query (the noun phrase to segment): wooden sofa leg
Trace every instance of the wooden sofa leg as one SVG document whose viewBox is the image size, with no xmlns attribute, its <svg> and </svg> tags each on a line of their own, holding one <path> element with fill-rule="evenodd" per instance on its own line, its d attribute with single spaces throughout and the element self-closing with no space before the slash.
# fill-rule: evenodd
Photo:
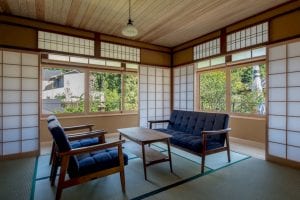
<svg viewBox="0 0 300 200">
<path fill-rule="evenodd" d="M 228 133 L 226 133 L 226 142 L 227 150 L 228 162 L 231 162 L 230 150 L 229 139 Z"/>
<path fill-rule="evenodd" d="M 55 144 L 53 140 L 53 142 L 50 156 L 49 164 L 50 166 L 53 162 L 53 157 L 55 153 Z"/>
<path fill-rule="evenodd" d="M 203 153 L 201 159 L 202 157 L 201 168 L 201 173 L 203 174 L 204 173 L 205 159 L 205 153 Z"/>
<path fill-rule="evenodd" d="M 125 185 L 125 177 L 124 170 L 121 170 L 120 173 L 120 178 L 122 190 L 123 194 L 124 193 L 126 192 Z"/>
<path fill-rule="evenodd" d="M 65 178 L 66 174 L 69 161 L 69 156 L 66 156 L 62 158 L 61 162 L 61 166 L 59 179 L 57 189 L 56 196 L 56 200 L 59 200 L 61 198 L 62 192 L 65 187 L 64 182 L 65 184 Z"/>
</svg>

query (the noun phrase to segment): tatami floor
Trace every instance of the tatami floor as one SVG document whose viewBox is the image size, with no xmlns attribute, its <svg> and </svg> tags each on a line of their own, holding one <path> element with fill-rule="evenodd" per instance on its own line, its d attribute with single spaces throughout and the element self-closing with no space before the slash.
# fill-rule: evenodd
<svg viewBox="0 0 300 200">
<path fill-rule="evenodd" d="M 247 140 L 240 139 L 231 137 L 230 140 L 230 146 L 231 150 L 236 152 L 251 156 L 252 157 L 265 160 L 265 149 L 264 144 Z M 50 153 L 52 143 L 50 142 L 43 142 L 45 143 L 41 143 L 41 155 L 43 155 L 49 153 Z M 118 138 L 118 135 L 116 134 L 110 134 L 109 136 L 110 140 L 112 138 Z"/>
<path fill-rule="evenodd" d="M 264 152 L 262 144 L 258 144 L 231 138 L 231 150 L 249 155 L 252 157 L 241 161 L 229 166 L 215 170 L 211 173 L 208 173 L 203 176 L 194 176 L 186 181 L 177 183 L 145 194 L 138 197 L 137 199 L 149 199 L 153 200 L 178 199 L 223 199 L 238 200 L 242 199 L 275 200 L 287 199 L 296 200 L 300 199 L 300 171 L 295 169 L 268 162 L 264 160 Z M 3 161 L 0 162 L 0 199 L 43 199 L 43 197 L 37 196 L 39 186 L 28 176 L 33 173 L 35 158 L 26 158 L 26 159 Z M 44 143 L 42 146 L 42 154 L 46 154 L 50 152 L 51 143 Z M 131 178 L 128 175 L 128 191 L 132 185 Z M 128 197 L 116 194 L 117 199 L 127 199 Z M 118 178 L 115 184 L 119 187 Z M 44 183 L 49 184 L 47 178 Z M 110 199 L 116 199 L 112 195 Z M 106 182 L 112 179 L 105 179 Z M 31 189 L 36 187 L 34 196 L 34 189 Z M 68 191 L 65 197 L 68 197 Z M 85 185 L 84 188 L 90 185 Z"/>
</svg>

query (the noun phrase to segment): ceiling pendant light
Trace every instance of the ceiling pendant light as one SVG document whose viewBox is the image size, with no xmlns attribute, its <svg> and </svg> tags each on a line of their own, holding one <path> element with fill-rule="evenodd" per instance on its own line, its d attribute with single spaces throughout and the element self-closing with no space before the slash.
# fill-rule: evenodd
<svg viewBox="0 0 300 200">
<path fill-rule="evenodd" d="M 133 37 L 137 36 L 138 32 L 138 31 L 134 25 L 133 26 L 133 21 L 131 19 L 131 0 L 129 0 L 129 17 L 127 25 L 122 29 L 122 34 L 127 37 Z"/>
</svg>

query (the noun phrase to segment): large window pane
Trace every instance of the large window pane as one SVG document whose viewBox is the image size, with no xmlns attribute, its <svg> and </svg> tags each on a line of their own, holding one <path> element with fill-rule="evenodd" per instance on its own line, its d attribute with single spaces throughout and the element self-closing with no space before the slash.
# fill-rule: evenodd
<svg viewBox="0 0 300 200">
<path fill-rule="evenodd" d="M 125 110 L 137 110 L 138 108 L 138 93 L 137 95 L 138 89 L 138 79 L 137 74 L 125 74 L 124 76 L 125 90 L 124 107 Z"/>
<path fill-rule="evenodd" d="M 120 111 L 121 109 L 121 74 L 116 73 L 102 72 L 94 72 L 90 73 L 90 111 L 93 112 L 103 112 Z"/>
<path fill-rule="evenodd" d="M 256 65 L 238 68 L 231 70 L 231 112 L 261 114 L 265 114 L 265 76 L 266 72 L 265 63 L 260 65 Z"/>
<path fill-rule="evenodd" d="M 49 68 L 43 68 L 43 72 L 42 87 L 43 88 L 42 95 L 43 109 L 42 114 L 62 113 L 73 113 L 84 112 L 84 73 L 80 72 L 80 70 L 74 69 Z"/>
<path fill-rule="evenodd" d="M 212 71 L 214 72 L 209 72 L 201 73 L 200 76 L 200 109 L 204 111 L 225 111 L 226 109 L 226 100 L 225 102 L 226 96 L 226 75 L 224 71 Z"/>
</svg>

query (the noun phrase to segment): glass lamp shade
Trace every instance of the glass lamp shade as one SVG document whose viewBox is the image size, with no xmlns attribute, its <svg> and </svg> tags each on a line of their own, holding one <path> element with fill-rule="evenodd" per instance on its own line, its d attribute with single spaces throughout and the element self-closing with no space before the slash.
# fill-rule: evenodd
<svg viewBox="0 0 300 200">
<path fill-rule="evenodd" d="M 133 37 L 137 35 L 138 34 L 138 30 L 133 26 L 135 25 L 133 25 L 131 20 L 129 20 L 127 26 L 122 29 L 122 34 L 127 37 Z"/>
</svg>

